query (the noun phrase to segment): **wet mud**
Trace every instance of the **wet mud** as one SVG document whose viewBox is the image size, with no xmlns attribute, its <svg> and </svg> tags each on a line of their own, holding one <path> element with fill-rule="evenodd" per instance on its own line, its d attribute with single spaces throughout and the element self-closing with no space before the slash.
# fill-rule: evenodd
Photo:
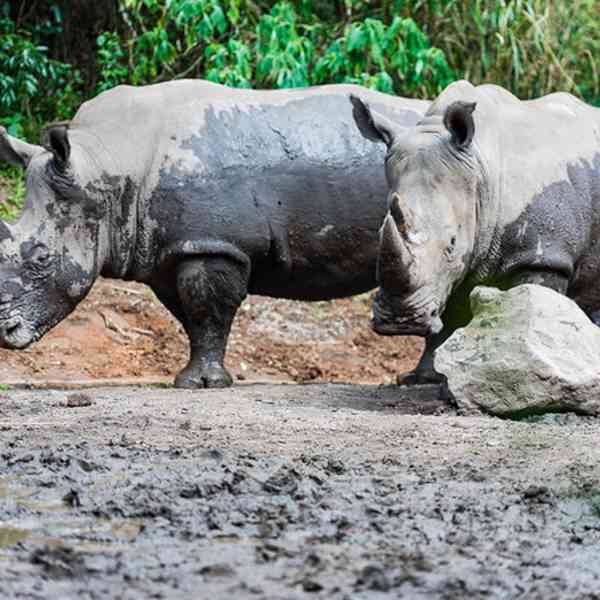
<svg viewBox="0 0 600 600">
<path fill-rule="evenodd" d="M 0 397 L 0 598 L 239 598 L 292 599 L 465 598 L 600 599 L 600 476 L 597 420 L 566 414 L 519 422 L 460 416 L 439 400 L 434 385 L 407 392 L 392 386 L 310 385 L 248 385 L 226 390 L 196 392 L 150 388 L 94 388 L 81 393 L 75 402 L 68 391 L 7 391 Z"/>
</svg>

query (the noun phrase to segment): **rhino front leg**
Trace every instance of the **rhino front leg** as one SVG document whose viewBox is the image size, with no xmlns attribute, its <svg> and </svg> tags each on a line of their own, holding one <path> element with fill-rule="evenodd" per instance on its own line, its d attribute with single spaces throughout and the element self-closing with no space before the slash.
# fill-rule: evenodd
<svg viewBox="0 0 600 600">
<path fill-rule="evenodd" d="M 472 319 L 472 314 L 470 310 L 469 295 L 470 289 L 465 287 L 459 287 L 449 299 L 442 318 L 443 322 L 443 330 L 437 334 L 427 337 L 424 351 L 414 371 L 399 374 L 396 380 L 399 385 L 446 384 L 446 377 L 434 369 L 434 351 L 445 342 L 457 328 L 465 326 Z"/>
<path fill-rule="evenodd" d="M 190 359 L 188 364 L 176 377 L 175 386 L 181 388 L 205 388 L 226 387 L 233 384 L 232 377 L 223 364 L 230 329 L 237 310 L 247 294 L 249 267 L 221 255 L 184 260 L 177 268 L 177 288 L 178 304 L 170 310 L 182 323 L 190 341 Z"/>
<path fill-rule="evenodd" d="M 435 349 L 443 343 L 448 338 L 450 333 L 444 330 L 440 334 L 426 338 L 425 348 L 417 365 L 413 371 L 397 374 L 397 385 L 405 386 L 431 384 L 440 384 L 445 382 L 445 376 L 435 370 L 434 365 L 434 355 Z"/>
<path fill-rule="evenodd" d="M 541 269 L 533 270 L 523 269 L 515 273 L 511 279 L 511 287 L 524 284 L 535 284 L 547 287 L 561 294 L 565 295 L 568 287 L 568 279 L 564 274 L 554 271 Z"/>
</svg>

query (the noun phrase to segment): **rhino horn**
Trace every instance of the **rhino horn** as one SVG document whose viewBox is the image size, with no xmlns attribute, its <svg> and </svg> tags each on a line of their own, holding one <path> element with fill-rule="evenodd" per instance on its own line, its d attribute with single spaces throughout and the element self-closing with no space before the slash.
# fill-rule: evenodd
<svg viewBox="0 0 600 600">
<path fill-rule="evenodd" d="M 401 293 L 406 291 L 409 279 L 409 272 L 413 261 L 413 257 L 399 231 L 394 218 L 389 212 L 385 219 L 381 232 L 379 254 L 377 266 L 377 279 L 380 285 L 390 293 Z"/>
<path fill-rule="evenodd" d="M 30 144 L 17 139 L 9 135 L 4 127 L 0 127 L 0 161 L 8 163 L 21 168 L 26 168 L 35 154 L 43 150 L 40 146 Z"/>
<path fill-rule="evenodd" d="M 12 233 L 10 226 L 2 220 L 0 218 L 0 242 L 9 239 L 11 240 L 14 239 Z"/>
</svg>

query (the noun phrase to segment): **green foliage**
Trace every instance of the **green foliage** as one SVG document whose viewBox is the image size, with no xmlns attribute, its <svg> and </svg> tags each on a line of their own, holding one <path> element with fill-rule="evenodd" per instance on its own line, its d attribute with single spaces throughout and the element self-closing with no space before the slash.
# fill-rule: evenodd
<svg viewBox="0 0 600 600">
<path fill-rule="evenodd" d="M 259 21 L 256 28 L 256 42 L 255 49 L 258 59 L 256 67 L 256 78 L 264 86 L 284 88 L 309 86 L 311 82 L 309 71 L 315 51 L 314 43 L 310 36 L 310 30 L 306 30 L 306 35 L 300 35 L 297 14 L 291 3 L 287 2 L 279 2 L 273 8 L 270 13 L 262 16 Z"/>
<path fill-rule="evenodd" d="M 129 72 L 124 62 L 127 56 L 121 45 L 121 41 L 118 35 L 113 32 L 105 32 L 98 37 L 97 42 L 98 49 L 97 54 L 97 63 L 100 76 L 97 85 L 97 92 L 103 92 L 127 81 L 129 76 Z"/>
<path fill-rule="evenodd" d="M 40 36 L 60 32 L 60 21 L 46 23 L 44 27 L 31 30 L 19 30 L 9 16 L 9 4 L 3 1 L 0 5 L 0 124 L 5 125 L 11 134 L 31 137 L 36 134 L 47 115 L 53 114 L 58 119 L 66 117 L 79 102 L 79 75 L 70 65 L 53 60 L 48 55 L 48 48 L 39 42 Z"/>
<path fill-rule="evenodd" d="M 321 4 L 310 0 L 297 2 L 255 3 L 244 0 L 122 0 L 122 7 L 128 33 L 120 38 L 115 34 L 102 34 L 98 39 L 99 92 L 125 80 L 136 85 L 180 77 L 201 77 L 235 87 L 299 87 L 326 82 L 354 82 L 391 93 L 395 91 L 407 95 L 431 95 L 440 91 L 454 77 L 442 51 L 431 46 L 427 36 L 411 18 L 394 18 L 388 26 L 382 20 L 359 15 L 363 0 L 347 3 L 350 13 L 357 11 L 358 21 L 325 23 L 320 18 Z"/>
<path fill-rule="evenodd" d="M 397 2 L 397 8 L 403 14 L 410 14 L 429 34 L 432 44 L 444 50 L 449 63 L 456 73 L 475 84 L 490 82 L 503 86 L 522 98 L 532 98 L 555 91 L 567 91 L 578 95 L 590 103 L 600 104 L 600 90 L 598 72 L 600 14 L 596 0 L 418 0 L 414 2 Z"/>
<path fill-rule="evenodd" d="M 0 165 L 0 196 L 3 190 L 8 191 L 8 196 L 5 202 L 0 202 L 0 218 L 11 221 L 17 217 L 22 207 L 25 196 L 25 184 L 22 170 L 15 167 L 8 167 L 4 165 Z"/>
<path fill-rule="evenodd" d="M 349 25 L 341 37 L 332 42 L 315 66 L 315 74 L 317 82 L 347 82 L 360 84 L 389 93 L 399 90 L 404 95 L 430 97 L 440 92 L 454 77 L 442 51 L 431 46 L 428 38 L 412 18 L 395 17 L 388 27 L 380 20 L 367 18 L 363 21 Z"/>
<path fill-rule="evenodd" d="M 216 42 L 209 45 L 204 52 L 204 56 L 206 60 L 206 79 L 213 82 L 239 88 L 248 88 L 252 87 L 253 70 L 252 55 L 252 50 L 246 43 L 233 39 L 225 44 L 217 43 Z"/>
</svg>

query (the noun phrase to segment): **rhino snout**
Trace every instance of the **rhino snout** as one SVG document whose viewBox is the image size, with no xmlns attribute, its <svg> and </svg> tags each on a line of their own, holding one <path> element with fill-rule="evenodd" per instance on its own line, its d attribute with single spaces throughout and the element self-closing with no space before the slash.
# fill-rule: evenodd
<svg viewBox="0 0 600 600">
<path fill-rule="evenodd" d="M 426 337 L 439 333 L 442 329 L 443 325 L 438 308 L 433 303 L 429 303 L 419 308 L 408 307 L 402 298 L 390 296 L 380 289 L 373 302 L 373 317 L 371 323 L 372 329 L 380 335 L 412 335 Z"/>
<path fill-rule="evenodd" d="M 30 344 L 33 338 L 19 315 L 0 321 L 0 346 L 11 349 L 18 349 L 23 348 Z"/>
</svg>

